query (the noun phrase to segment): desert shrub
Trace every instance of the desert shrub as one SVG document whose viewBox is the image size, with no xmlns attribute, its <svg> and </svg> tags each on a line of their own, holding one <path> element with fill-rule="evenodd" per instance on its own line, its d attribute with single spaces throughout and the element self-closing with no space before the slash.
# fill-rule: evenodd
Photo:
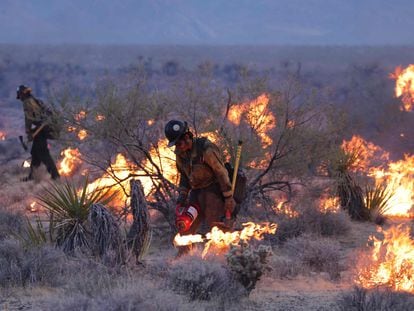
<svg viewBox="0 0 414 311">
<path fill-rule="evenodd" d="M 299 217 L 299 221 L 304 224 L 306 228 L 305 231 L 309 233 L 312 233 L 327 237 L 332 236 L 338 236 L 343 235 L 349 232 L 350 228 L 350 224 L 349 217 L 345 214 L 341 212 L 323 212 L 318 209 L 314 207 L 310 207 L 305 209 Z"/>
<path fill-rule="evenodd" d="M 270 240 L 274 244 L 278 244 L 276 245 L 282 244 L 288 240 L 292 238 L 297 237 L 305 233 L 306 229 L 305 223 L 298 217 L 290 217 L 286 215 L 279 215 L 275 218 L 275 222 L 278 226 L 275 234 L 265 237 Z"/>
<path fill-rule="evenodd" d="M 60 251 L 49 246 L 31 248 L 25 249 L 19 241 L 15 240 L 4 240 L 0 242 L 0 286 L 24 286 L 29 284 L 38 283 L 50 285 L 56 285 L 64 282 L 62 266 L 66 263 L 66 256 Z"/>
<path fill-rule="evenodd" d="M 18 234 L 22 232 L 24 220 L 21 214 L 9 212 L 10 211 L 0 209 L 0 240 L 2 240 L 14 234 Z"/>
<path fill-rule="evenodd" d="M 192 300 L 202 300 L 219 299 L 225 295 L 226 300 L 235 300 L 242 291 L 225 266 L 217 262 L 205 261 L 198 257 L 185 256 L 180 261 L 176 263 L 170 268 L 169 277 L 169 287 L 178 293 L 186 295 Z"/>
<path fill-rule="evenodd" d="M 345 294 L 341 295 L 338 301 L 338 309 L 345 311 L 394 311 L 392 310 L 407 311 L 414 310 L 414 296 L 408 293 L 394 292 L 387 290 L 369 290 L 357 287 L 356 286 L 353 290 Z"/>
<path fill-rule="evenodd" d="M 235 276 L 236 279 L 244 286 L 249 294 L 255 287 L 257 282 L 258 282 L 265 271 L 270 269 L 268 262 L 269 257 L 273 254 L 270 246 L 260 245 L 257 249 L 245 243 L 242 242 L 238 244 L 240 245 L 232 246 L 227 256 L 227 262 L 230 269 Z"/>
<path fill-rule="evenodd" d="M 271 273 L 273 277 L 280 279 L 286 279 L 293 278 L 297 276 L 303 272 L 303 266 L 302 262 L 301 262 L 295 258 L 283 257 L 278 257 L 274 256 L 274 257 L 270 264 L 272 269 Z"/>
<path fill-rule="evenodd" d="M 318 272 L 324 272 L 328 273 L 331 279 L 335 280 L 340 277 L 340 246 L 338 242 L 325 238 L 320 238 L 310 235 L 303 235 L 303 236 L 291 239 L 284 244 L 284 248 L 291 257 L 296 258 L 304 265 L 308 267 L 313 271 Z"/>
</svg>

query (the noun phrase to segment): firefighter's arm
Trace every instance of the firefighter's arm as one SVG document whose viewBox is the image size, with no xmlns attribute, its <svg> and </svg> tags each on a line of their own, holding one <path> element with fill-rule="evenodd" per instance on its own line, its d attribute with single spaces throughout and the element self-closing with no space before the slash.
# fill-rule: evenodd
<svg viewBox="0 0 414 311">
<path fill-rule="evenodd" d="M 31 134 L 31 128 L 33 120 L 32 119 L 30 116 L 33 115 L 33 111 L 32 111 L 30 102 L 28 101 L 24 101 L 23 105 L 25 124 L 25 131 L 27 135 Z"/>
<path fill-rule="evenodd" d="M 179 173 L 179 185 L 178 189 L 179 195 L 178 194 L 177 204 L 184 204 L 187 198 L 189 190 L 191 188 L 189 180 L 183 169 L 181 167 L 178 161 L 177 162 L 177 169 Z"/>
<path fill-rule="evenodd" d="M 229 178 L 227 169 L 226 169 L 222 160 L 217 149 L 216 151 L 215 148 L 207 148 L 204 152 L 203 156 L 206 164 L 208 164 L 213 171 L 217 179 L 224 198 L 232 197 L 232 191 L 231 182 Z"/>
</svg>

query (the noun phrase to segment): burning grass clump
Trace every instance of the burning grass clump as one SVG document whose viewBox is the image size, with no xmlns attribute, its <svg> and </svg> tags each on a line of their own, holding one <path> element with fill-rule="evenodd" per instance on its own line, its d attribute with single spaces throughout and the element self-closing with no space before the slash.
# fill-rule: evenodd
<svg viewBox="0 0 414 311">
<path fill-rule="evenodd" d="M 236 280 L 232 276 L 229 270 L 219 262 L 205 261 L 198 257 L 185 256 L 179 261 L 173 264 L 169 272 L 169 282 L 168 286 L 178 293 L 185 295 L 192 301 L 195 300 L 220 300 L 224 298 L 228 301 L 235 301 L 245 292 Z"/>
<path fill-rule="evenodd" d="M 64 267 L 66 263 L 66 256 L 60 250 L 47 246 L 28 248 L 24 248 L 20 241 L 8 239 L 0 242 L 0 286 L 6 287 L 11 286 L 24 286 L 37 283 L 46 285 L 55 286 L 64 283 Z"/>
<path fill-rule="evenodd" d="M 378 290 L 380 289 L 369 290 L 359 287 L 355 287 L 353 290 L 341 296 L 340 297 L 337 303 L 339 311 L 371 311 L 394 310 L 409 311 L 414 310 L 414 295 L 406 293 L 394 292 L 387 290 Z"/>
<path fill-rule="evenodd" d="M 246 243 L 241 242 L 237 245 L 232 246 L 227 256 L 227 262 L 230 269 L 235 276 L 235 277 L 244 287 L 247 291 L 248 294 L 253 290 L 263 274 L 266 270 L 270 270 L 270 267 L 268 263 L 269 257 L 273 255 L 273 253 L 270 246 L 261 245 L 257 248 L 254 248 Z"/>
<path fill-rule="evenodd" d="M 341 258 L 340 253 L 340 246 L 338 242 L 327 238 L 320 238 L 310 235 L 304 235 L 287 241 L 284 245 L 284 250 L 288 253 L 291 258 L 297 258 L 303 265 L 308 267 L 311 271 L 328 273 L 331 280 L 338 280 L 340 276 L 341 267 L 339 262 Z"/>
</svg>

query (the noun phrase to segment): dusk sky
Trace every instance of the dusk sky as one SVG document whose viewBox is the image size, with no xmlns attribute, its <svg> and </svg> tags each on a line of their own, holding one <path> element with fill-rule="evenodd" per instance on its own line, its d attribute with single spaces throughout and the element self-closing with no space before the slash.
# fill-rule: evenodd
<svg viewBox="0 0 414 311">
<path fill-rule="evenodd" d="M 67 43 L 98 44 L 194 44 L 219 45 L 236 44 L 259 45 L 285 44 L 304 45 L 414 45 L 414 1 L 410 0 L 241 0 L 62 0 L 0 0 L 0 43 L 50 43 L 54 44 Z"/>
</svg>

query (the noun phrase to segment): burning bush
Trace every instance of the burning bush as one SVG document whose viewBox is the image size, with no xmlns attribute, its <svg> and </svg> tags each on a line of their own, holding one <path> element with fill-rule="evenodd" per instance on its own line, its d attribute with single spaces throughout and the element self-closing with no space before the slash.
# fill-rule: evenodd
<svg viewBox="0 0 414 311">
<path fill-rule="evenodd" d="M 385 287 L 397 291 L 402 291 L 414 293 L 414 281 L 412 277 L 414 273 L 414 240 L 410 237 L 410 227 L 405 227 L 401 226 L 393 226 L 382 232 L 384 236 L 382 240 L 371 235 L 372 246 L 366 253 L 360 254 L 357 269 L 356 283 L 365 288 Z"/>
</svg>

